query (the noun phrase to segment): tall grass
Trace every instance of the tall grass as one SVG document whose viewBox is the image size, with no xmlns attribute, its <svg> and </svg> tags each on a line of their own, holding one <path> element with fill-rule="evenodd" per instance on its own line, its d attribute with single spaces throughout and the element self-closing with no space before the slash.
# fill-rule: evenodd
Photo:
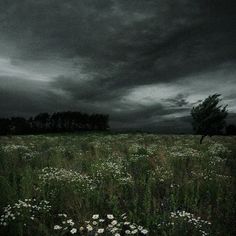
<svg viewBox="0 0 236 236">
<path fill-rule="evenodd" d="M 166 136 L 147 134 L 125 134 L 107 135 L 94 133 L 77 135 L 48 135 L 0 137 L 0 209 L 1 213 L 0 224 L 0 235 L 98 235 L 125 235 L 129 234 L 138 235 L 148 234 L 165 236 L 186 235 L 236 235 L 234 219 L 236 215 L 235 197 L 236 141 L 235 137 L 215 137 L 207 140 L 199 146 L 199 137 L 193 136 Z M 118 223 L 111 227 L 110 219 L 105 217 L 112 214 Z M 49 208 L 38 209 L 39 204 L 44 204 L 48 202 Z M 102 221 L 90 219 L 95 214 L 99 214 Z M 61 220 L 61 214 L 66 214 L 66 220 Z M 20 200 L 24 201 L 19 205 L 14 205 Z M 90 232 L 89 225 L 93 228 Z"/>
</svg>

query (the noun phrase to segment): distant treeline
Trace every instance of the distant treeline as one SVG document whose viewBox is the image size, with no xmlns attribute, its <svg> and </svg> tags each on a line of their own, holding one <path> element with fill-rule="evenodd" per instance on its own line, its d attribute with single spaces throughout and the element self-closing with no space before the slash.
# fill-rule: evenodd
<svg viewBox="0 0 236 236">
<path fill-rule="evenodd" d="M 45 113 L 41 113 L 33 117 L 26 119 L 22 117 L 0 118 L 0 135 L 17 134 L 32 134 L 45 133 L 64 132 L 87 131 L 93 130 L 102 131 L 110 129 L 108 124 L 109 120 L 109 116 L 102 114 L 91 114 L 91 115 L 84 113 L 67 111 L 69 112 L 58 112 L 51 114 Z"/>
</svg>

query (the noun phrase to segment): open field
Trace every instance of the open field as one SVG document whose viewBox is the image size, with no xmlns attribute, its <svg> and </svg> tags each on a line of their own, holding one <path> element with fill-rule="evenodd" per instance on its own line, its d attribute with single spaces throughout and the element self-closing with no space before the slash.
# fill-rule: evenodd
<svg viewBox="0 0 236 236">
<path fill-rule="evenodd" d="M 235 223 L 236 209 L 235 199 L 236 195 L 235 182 L 236 178 L 236 137 L 214 137 L 206 140 L 199 146 L 199 136 L 185 136 L 141 134 L 103 134 L 90 133 L 77 135 L 47 135 L 0 137 L 0 235 L 117 235 L 146 235 L 175 236 L 216 235 L 225 236 L 236 235 Z"/>
</svg>

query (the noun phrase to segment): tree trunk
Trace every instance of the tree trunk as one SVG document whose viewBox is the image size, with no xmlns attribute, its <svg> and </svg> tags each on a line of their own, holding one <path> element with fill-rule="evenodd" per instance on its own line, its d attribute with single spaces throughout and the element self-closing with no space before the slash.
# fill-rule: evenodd
<svg viewBox="0 0 236 236">
<path fill-rule="evenodd" d="M 200 140 L 200 144 L 202 144 L 203 140 L 206 136 L 207 135 L 202 135 Z"/>
</svg>

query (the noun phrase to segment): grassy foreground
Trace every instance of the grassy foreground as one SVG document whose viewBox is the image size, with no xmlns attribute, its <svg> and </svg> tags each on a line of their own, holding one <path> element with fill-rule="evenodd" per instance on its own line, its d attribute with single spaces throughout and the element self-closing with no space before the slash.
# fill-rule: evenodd
<svg viewBox="0 0 236 236">
<path fill-rule="evenodd" d="M 236 173 L 236 137 L 215 137 L 205 140 L 203 144 L 199 146 L 199 136 L 185 136 L 141 134 L 125 134 L 107 135 L 94 133 L 77 135 L 48 135 L 0 137 L 0 235 L 116 235 L 146 235 L 175 236 L 216 235 L 225 236 L 236 235 L 235 223 L 236 209 L 236 191 L 235 187 Z"/>
</svg>

